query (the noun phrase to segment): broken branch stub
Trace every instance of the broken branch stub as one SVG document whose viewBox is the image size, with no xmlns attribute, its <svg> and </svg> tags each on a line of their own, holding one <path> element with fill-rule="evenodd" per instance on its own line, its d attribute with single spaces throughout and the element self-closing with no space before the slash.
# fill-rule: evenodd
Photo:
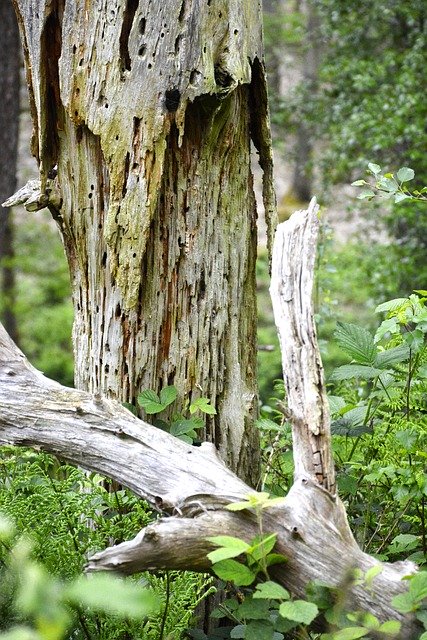
<svg viewBox="0 0 427 640">
<path fill-rule="evenodd" d="M 273 249 L 272 272 L 270 291 L 281 348 L 283 369 L 289 415 L 292 425 L 295 477 L 310 476 L 334 496 L 336 491 L 334 467 L 331 446 L 329 407 L 325 389 L 323 369 L 315 329 L 312 298 L 315 259 L 319 225 L 318 214 L 319 208 L 314 197 L 307 210 L 294 213 L 289 220 L 278 226 Z"/>
</svg>

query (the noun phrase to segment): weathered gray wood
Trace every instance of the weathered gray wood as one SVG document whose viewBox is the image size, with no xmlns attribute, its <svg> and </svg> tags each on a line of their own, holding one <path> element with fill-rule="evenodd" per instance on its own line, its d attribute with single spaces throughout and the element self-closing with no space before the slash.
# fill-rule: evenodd
<svg viewBox="0 0 427 640">
<path fill-rule="evenodd" d="M 287 401 L 292 428 L 295 468 L 295 478 L 303 475 L 312 477 L 333 495 L 335 494 L 335 477 L 330 438 L 330 426 L 329 409 L 324 382 L 322 363 L 318 347 L 312 307 L 312 293 L 319 222 L 317 216 L 319 208 L 313 198 L 308 210 L 294 213 L 288 221 L 278 226 L 276 234 L 273 256 L 271 285 L 270 289 L 274 313 L 280 341 Z"/>
<path fill-rule="evenodd" d="M 117 402 L 77 390 L 67 389 L 47 379 L 32 367 L 0 328 L 0 442 L 39 447 L 90 469 L 109 475 L 145 498 L 161 511 L 170 514 L 143 530 L 132 540 L 94 555 L 89 561 L 88 570 L 117 570 L 127 574 L 146 569 L 166 568 L 208 570 L 210 565 L 206 557 L 212 546 L 205 540 L 208 536 L 224 533 L 250 540 L 257 531 L 256 519 L 248 512 L 229 513 L 224 507 L 231 501 L 241 500 L 251 489 L 225 467 L 211 444 L 207 443 L 198 448 L 188 446 L 165 433 L 137 419 Z M 383 620 L 397 619 L 402 621 L 401 639 L 409 640 L 415 633 L 414 621 L 394 611 L 390 600 L 407 587 L 401 578 L 416 569 L 412 563 L 382 564 L 382 571 L 369 586 L 350 584 L 349 575 L 355 567 L 364 573 L 379 563 L 359 549 L 349 529 L 344 508 L 338 497 L 323 487 L 317 476 L 301 467 L 283 506 L 265 512 L 264 530 L 278 533 L 277 550 L 288 558 L 287 565 L 275 567 L 274 578 L 301 597 L 309 580 L 321 580 L 346 589 L 349 609 L 369 611 Z M 313 237 L 315 211 L 313 206 L 308 215 L 300 213 L 278 232 L 278 247 L 286 245 L 281 235 Z M 301 282 L 308 263 L 306 253 L 314 249 L 310 243 L 294 256 L 293 266 L 299 273 L 294 282 Z M 278 281 L 279 290 L 290 294 L 280 298 L 288 306 L 291 300 L 300 308 L 299 297 L 292 294 L 286 275 L 285 281 Z M 301 430 L 300 439 L 310 441 L 312 431 L 302 407 L 302 417 L 294 426 Z M 300 335 L 311 335 L 310 313 L 300 316 Z M 287 384 L 296 384 L 301 368 L 286 368 Z M 305 397 L 310 405 L 312 392 L 308 385 Z M 301 451 L 309 466 L 310 457 L 303 446 Z M 300 358 L 304 353 L 303 348 L 293 351 Z M 279 260 L 280 252 L 276 246 L 275 255 Z"/>
<path fill-rule="evenodd" d="M 133 403 L 141 390 L 175 384 L 179 392 L 178 407 L 201 394 L 210 398 L 219 413 L 207 419 L 205 438 L 215 442 L 228 465 L 253 484 L 259 478 L 259 439 L 253 423 L 257 413 L 255 268 L 256 252 L 256 210 L 250 163 L 251 138 L 259 152 L 264 174 L 264 196 L 270 239 L 274 228 L 274 196 L 259 2 L 179 0 L 128 0 L 120 2 L 113 0 L 14 0 L 25 51 L 34 125 L 33 150 L 39 161 L 42 197 L 55 184 L 57 206 L 49 206 L 61 232 L 70 268 L 75 316 L 73 336 L 75 359 L 75 381 L 77 387 Z"/>
</svg>

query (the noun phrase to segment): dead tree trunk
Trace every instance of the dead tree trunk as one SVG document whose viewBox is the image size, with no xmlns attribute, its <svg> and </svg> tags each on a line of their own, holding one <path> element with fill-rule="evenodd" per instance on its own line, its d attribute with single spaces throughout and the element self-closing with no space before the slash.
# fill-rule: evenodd
<svg viewBox="0 0 427 640">
<path fill-rule="evenodd" d="M 255 297 L 256 213 L 250 166 L 250 140 L 257 146 L 265 175 L 265 203 L 271 231 L 274 208 L 271 187 L 271 157 L 262 48 L 259 2 L 175 0 L 159 3 L 152 0 L 38 1 L 36 11 L 31 0 L 14 0 L 24 46 L 34 123 L 33 152 L 39 160 L 41 181 L 40 204 L 48 205 L 60 228 L 70 269 L 75 316 L 74 328 L 75 386 L 134 404 L 139 391 L 174 384 L 179 391 L 178 407 L 201 394 L 209 397 L 219 414 L 208 418 L 204 437 L 215 443 L 229 466 L 252 484 L 259 475 L 259 444 L 254 422 L 257 410 L 255 343 L 256 304 Z"/>
<path fill-rule="evenodd" d="M 113 400 L 79 390 L 67 389 L 47 379 L 32 368 L 1 328 L 0 335 L 0 442 L 39 447 L 87 468 L 110 476 L 145 498 L 159 510 L 169 515 L 144 529 L 132 540 L 98 553 L 89 560 L 88 570 L 115 570 L 128 574 L 146 569 L 177 569 L 210 570 L 206 554 L 212 549 L 206 537 L 225 533 L 249 540 L 257 533 L 257 524 L 251 512 L 231 513 L 223 508 L 229 502 L 241 500 L 251 489 L 224 465 L 212 444 L 192 447 L 137 419 Z M 277 550 L 288 558 L 286 565 L 277 567 L 274 578 L 301 597 L 308 582 L 317 579 L 338 587 L 348 583 L 349 572 L 356 567 L 365 572 L 380 563 L 359 549 L 349 529 L 344 508 L 335 491 L 334 474 L 329 438 L 329 422 L 320 357 L 318 352 L 310 300 L 318 222 L 314 202 L 308 212 L 300 212 L 279 227 L 274 251 L 272 293 L 284 354 L 284 371 L 295 443 L 295 482 L 283 506 L 267 511 L 264 530 L 278 533 Z M 361 584 L 350 586 L 347 605 L 352 610 L 370 611 L 381 620 L 397 619 L 402 621 L 401 639 L 414 638 L 416 622 L 392 609 L 391 598 L 407 588 L 400 578 L 415 570 L 413 563 L 382 564 L 382 570 L 368 587 Z"/>
</svg>

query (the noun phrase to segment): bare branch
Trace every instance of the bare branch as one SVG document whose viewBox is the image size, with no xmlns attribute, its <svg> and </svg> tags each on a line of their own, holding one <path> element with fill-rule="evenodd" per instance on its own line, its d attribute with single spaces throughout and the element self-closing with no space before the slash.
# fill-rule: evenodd
<svg viewBox="0 0 427 640">
<path fill-rule="evenodd" d="M 281 346 L 284 377 L 287 394 L 287 399 L 293 430 L 293 446 L 296 478 L 304 475 L 312 477 L 333 495 L 336 491 L 334 467 L 331 450 L 329 409 L 325 389 L 322 363 L 318 347 L 312 307 L 312 294 L 316 248 L 319 224 L 317 216 L 319 208 L 314 198 L 307 210 L 294 213 L 289 220 L 278 226 L 273 250 L 272 273 L 270 292 Z"/>
</svg>

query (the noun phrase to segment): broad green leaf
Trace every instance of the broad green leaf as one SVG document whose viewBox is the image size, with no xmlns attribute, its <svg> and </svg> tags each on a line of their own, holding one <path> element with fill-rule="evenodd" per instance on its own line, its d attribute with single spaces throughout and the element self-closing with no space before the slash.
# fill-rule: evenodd
<svg viewBox="0 0 427 640">
<path fill-rule="evenodd" d="M 419 571 L 410 579 L 409 584 L 409 592 L 414 599 L 419 602 L 427 597 L 427 571 Z"/>
<path fill-rule="evenodd" d="M 132 404 L 127 402 L 123 402 L 122 405 L 125 408 L 130 411 L 133 415 L 137 415 L 137 408 Z"/>
<path fill-rule="evenodd" d="M 366 572 L 364 577 L 365 583 L 369 588 L 375 578 L 375 577 L 382 573 L 383 569 L 383 565 L 377 564 L 372 567 Z"/>
<path fill-rule="evenodd" d="M 138 397 L 138 404 L 143 407 L 147 414 L 151 415 L 163 411 L 164 407 L 161 403 L 159 398 L 157 394 L 152 390 L 144 390 Z"/>
<path fill-rule="evenodd" d="M 225 559 L 237 557 L 251 548 L 245 541 L 229 536 L 215 536 L 207 540 L 222 547 L 209 553 L 207 556 L 213 564 Z"/>
<path fill-rule="evenodd" d="M 65 593 L 67 601 L 75 605 L 88 607 L 94 610 L 131 618 L 140 619 L 159 610 L 160 602 L 151 590 L 143 588 L 133 583 L 116 578 L 109 575 L 100 574 L 87 577 L 83 576 L 74 581 L 67 589 Z"/>
<path fill-rule="evenodd" d="M 278 564 L 284 563 L 288 561 L 287 557 L 281 554 L 275 553 L 271 553 L 266 556 L 265 560 L 266 564 L 267 567 L 272 566 Z"/>
<path fill-rule="evenodd" d="M 406 344 L 401 344 L 401 345 L 382 351 L 378 352 L 375 361 L 374 365 L 379 368 L 386 369 L 395 364 L 408 360 L 410 355 L 410 347 Z"/>
<path fill-rule="evenodd" d="M 399 621 L 393 620 L 389 620 L 391 621 L 387 621 L 380 625 L 379 629 L 378 629 L 381 633 L 386 634 L 392 636 L 396 635 L 400 632 L 401 628 L 401 624 Z"/>
<path fill-rule="evenodd" d="M 194 432 L 194 429 L 200 427 L 191 419 L 181 419 L 172 423 L 170 429 L 170 433 L 175 436 L 178 437 L 185 434 L 189 434 L 190 432 Z"/>
<path fill-rule="evenodd" d="M 237 586 L 247 586 L 253 583 L 257 575 L 246 566 L 232 559 L 226 559 L 217 563 L 213 566 L 213 570 L 218 577 L 223 580 L 232 582 Z"/>
<path fill-rule="evenodd" d="M 369 171 L 375 175 L 379 174 L 381 172 L 381 168 L 378 164 L 372 163 L 368 163 L 368 167 Z"/>
<path fill-rule="evenodd" d="M 328 399 L 330 411 L 331 415 L 337 413 L 346 406 L 346 402 L 342 397 L 338 396 L 334 396 L 328 395 Z"/>
<path fill-rule="evenodd" d="M 332 435 L 338 435 L 348 437 L 352 437 L 356 438 L 364 434 L 368 433 L 372 433 L 372 427 L 363 424 L 355 425 L 344 417 L 340 419 L 336 420 L 331 423 L 331 431 Z"/>
<path fill-rule="evenodd" d="M 171 386 L 164 387 L 160 392 L 160 404 L 161 404 L 165 407 L 169 406 L 171 404 L 176 400 L 177 396 L 177 390 L 175 386 L 171 385 Z"/>
<path fill-rule="evenodd" d="M 397 179 L 401 182 L 406 182 L 410 181 L 414 179 L 415 173 L 413 169 L 406 167 L 401 167 L 397 173 Z"/>
<path fill-rule="evenodd" d="M 277 539 L 277 534 L 270 534 L 262 537 L 262 539 L 256 539 L 255 544 L 251 545 L 247 552 L 249 553 L 254 560 L 258 561 L 267 555 L 274 547 L 276 543 Z"/>
<path fill-rule="evenodd" d="M 255 620 L 248 623 L 246 627 L 245 636 L 245 640 L 272 640 L 274 632 L 274 628 L 272 623 L 267 620 Z"/>
<path fill-rule="evenodd" d="M 411 195 L 400 192 L 397 192 L 395 196 L 394 202 L 397 203 L 401 202 L 407 199 L 412 199 L 412 197 Z"/>
<path fill-rule="evenodd" d="M 289 592 L 283 587 L 279 584 L 272 581 L 267 581 L 267 582 L 258 584 L 256 587 L 256 590 L 252 597 L 255 599 L 271 599 L 288 600 L 290 596 Z"/>
<path fill-rule="evenodd" d="M 241 502 L 236 502 L 226 505 L 226 509 L 232 511 L 238 511 L 253 508 L 253 505 L 248 501 L 243 501 Z"/>
<path fill-rule="evenodd" d="M 318 607 L 313 603 L 302 600 L 297 600 L 293 601 L 288 601 L 281 604 L 279 610 L 280 615 L 284 618 L 308 625 L 315 619 L 319 612 Z"/>
<path fill-rule="evenodd" d="M 190 414 L 194 413 L 198 410 L 202 411 L 202 412 L 210 415 L 214 415 L 217 413 L 214 407 L 210 403 L 210 399 L 203 397 L 201 397 L 196 400 L 192 402 L 189 408 Z"/>
<path fill-rule="evenodd" d="M 260 418 L 256 421 L 256 425 L 260 430 L 267 431 L 283 432 L 283 428 L 282 426 L 267 418 Z"/>
<path fill-rule="evenodd" d="M 409 452 L 412 451 L 418 439 L 418 433 L 410 429 L 400 430 L 400 431 L 396 432 L 395 437 L 398 442 L 403 446 L 405 450 Z"/>
<path fill-rule="evenodd" d="M 375 313 L 387 312 L 391 312 L 395 311 L 399 309 L 406 303 L 408 303 L 408 298 L 396 298 L 398 299 L 393 299 L 380 304 L 375 309 Z"/>
<path fill-rule="evenodd" d="M 246 626 L 247 625 L 237 625 L 231 630 L 230 634 L 230 638 L 236 639 L 240 639 L 245 638 Z"/>
<path fill-rule="evenodd" d="M 385 177 L 380 177 L 378 181 L 376 186 L 383 191 L 387 192 L 388 193 L 394 193 L 396 192 L 398 188 L 398 184 L 397 183 L 394 179 L 390 178 L 383 176 Z"/>
<path fill-rule="evenodd" d="M 364 180 L 362 178 L 351 183 L 351 186 L 363 186 L 369 184 Z"/>
<path fill-rule="evenodd" d="M 333 381 L 339 381 L 351 379 L 355 378 L 366 379 L 371 379 L 379 376 L 383 371 L 380 369 L 365 365 L 351 364 L 349 365 L 344 365 L 334 370 L 332 374 L 330 379 Z"/>
<path fill-rule="evenodd" d="M 369 632 L 369 630 L 363 627 L 347 627 L 338 631 L 334 633 L 333 638 L 335 640 L 355 640 L 362 637 L 367 635 Z"/>
<path fill-rule="evenodd" d="M 408 613 L 413 611 L 415 607 L 414 606 L 414 601 L 411 595 L 407 592 L 395 596 L 392 600 L 392 606 L 398 611 L 402 613 Z"/>
<path fill-rule="evenodd" d="M 375 194 L 372 190 L 368 189 L 363 189 L 361 193 L 357 196 L 357 199 L 362 199 L 371 198 L 375 196 Z"/>
<path fill-rule="evenodd" d="M 387 319 L 383 321 L 377 330 L 374 339 L 375 343 L 379 343 L 387 333 L 396 334 L 400 332 L 400 326 L 397 318 L 393 317 Z"/>
<path fill-rule="evenodd" d="M 374 342 L 373 336 L 365 329 L 354 324 L 338 322 L 337 329 L 334 334 L 336 340 L 343 351 L 359 364 L 366 364 L 370 365 L 374 362 L 377 352 Z"/>
<path fill-rule="evenodd" d="M 240 606 L 237 613 L 238 613 L 239 619 L 243 619 L 250 620 L 248 619 L 264 620 L 269 618 L 269 602 L 259 599 L 254 601 L 251 596 L 245 598 L 243 602 Z"/>
</svg>

